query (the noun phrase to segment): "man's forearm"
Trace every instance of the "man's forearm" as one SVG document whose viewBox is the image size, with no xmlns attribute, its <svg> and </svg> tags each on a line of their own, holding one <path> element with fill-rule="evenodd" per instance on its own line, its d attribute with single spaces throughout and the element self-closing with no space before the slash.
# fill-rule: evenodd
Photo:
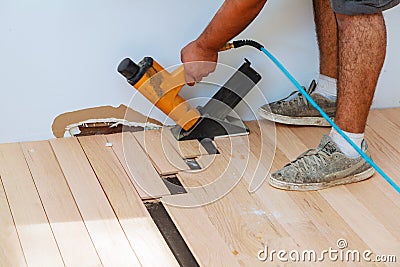
<svg viewBox="0 0 400 267">
<path fill-rule="evenodd" d="M 265 4 L 267 0 L 226 0 L 201 35 L 196 40 L 191 42 L 181 50 L 181 59 L 184 64 L 185 62 L 185 80 L 190 85 L 194 84 L 194 82 L 200 82 L 202 78 L 215 70 L 219 49 L 225 45 L 230 40 L 244 30 L 254 19 L 259 13 Z M 192 64 L 186 64 L 186 63 L 192 62 Z"/>
<path fill-rule="evenodd" d="M 217 51 L 227 42 L 240 33 L 249 25 L 260 12 L 267 1 L 268 0 L 226 0 L 203 32 L 197 40 L 199 45 L 206 49 Z"/>
</svg>

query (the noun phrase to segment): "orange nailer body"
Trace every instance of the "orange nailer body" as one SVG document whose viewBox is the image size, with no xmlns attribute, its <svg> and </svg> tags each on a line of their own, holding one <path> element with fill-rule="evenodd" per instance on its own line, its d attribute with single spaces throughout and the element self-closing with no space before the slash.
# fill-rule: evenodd
<svg viewBox="0 0 400 267">
<path fill-rule="evenodd" d="M 149 57 L 145 57 L 138 65 L 128 58 L 124 59 L 119 65 L 118 70 L 123 76 L 127 78 L 128 82 L 133 86 L 152 103 L 173 120 L 186 131 L 192 128 L 200 118 L 200 114 L 198 110 L 194 108 L 183 98 L 178 94 L 185 84 L 183 65 L 181 66 L 171 73 L 168 72 L 153 59 Z"/>
</svg>

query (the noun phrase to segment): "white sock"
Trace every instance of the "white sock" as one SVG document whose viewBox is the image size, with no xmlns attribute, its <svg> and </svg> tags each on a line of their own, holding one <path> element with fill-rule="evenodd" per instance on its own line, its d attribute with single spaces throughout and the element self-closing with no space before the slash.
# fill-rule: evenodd
<svg viewBox="0 0 400 267">
<path fill-rule="evenodd" d="M 322 74 L 320 74 L 319 77 L 316 88 L 314 92 L 319 94 L 330 100 L 335 101 L 336 101 L 337 95 L 337 80 L 335 79 Z"/>
<path fill-rule="evenodd" d="M 330 134 L 331 139 L 335 142 L 337 146 L 341 151 L 343 153 L 349 158 L 357 158 L 360 156 L 356 150 L 337 132 L 334 128 L 332 128 Z M 342 131 L 360 148 L 361 148 L 361 144 L 364 139 L 364 133 L 359 134 L 355 133 L 353 133 Z"/>
</svg>

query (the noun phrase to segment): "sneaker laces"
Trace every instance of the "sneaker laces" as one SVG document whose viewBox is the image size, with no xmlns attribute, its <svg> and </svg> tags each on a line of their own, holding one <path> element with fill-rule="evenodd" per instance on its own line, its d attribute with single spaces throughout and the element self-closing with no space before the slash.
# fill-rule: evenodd
<svg viewBox="0 0 400 267">
<path fill-rule="evenodd" d="M 332 155 L 326 151 L 321 149 L 322 148 L 317 148 L 315 149 L 311 149 L 307 151 L 301 155 L 296 159 L 290 163 L 288 164 L 293 166 L 296 170 L 298 170 L 300 174 L 307 173 L 309 173 L 310 169 L 313 171 L 316 171 L 316 168 L 321 166 L 323 163 L 326 167 L 326 160 Z"/>
<path fill-rule="evenodd" d="M 308 103 L 307 99 L 300 93 L 296 90 L 291 93 L 286 97 L 276 102 L 282 107 L 283 107 L 287 105 L 300 105 L 302 104 L 307 105 Z M 316 87 L 316 83 L 315 80 L 313 80 L 310 85 L 308 89 L 307 89 L 304 87 L 303 87 L 305 91 L 309 94 L 310 94 L 314 91 Z M 296 97 L 289 101 L 285 101 L 294 95 L 297 94 L 297 97 Z"/>
</svg>

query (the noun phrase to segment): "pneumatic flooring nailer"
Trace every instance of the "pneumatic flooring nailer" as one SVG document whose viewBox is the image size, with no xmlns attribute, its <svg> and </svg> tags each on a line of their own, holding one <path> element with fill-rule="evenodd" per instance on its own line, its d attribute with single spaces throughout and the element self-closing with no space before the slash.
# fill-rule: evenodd
<svg viewBox="0 0 400 267">
<path fill-rule="evenodd" d="M 229 135 L 239 135 L 248 134 L 249 130 L 242 121 L 229 115 L 232 111 L 255 85 L 261 80 L 261 76 L 250 66 L 250 62 L 245 58 L 245 62 L 205 105 L 202 107 L 193 108 L 178 94 L 185 84 L 184 73 L 184 67 L 181 66 L 171 73 L 168 72 L 162 67 L 151 57 L 145 57 L 142 61 L 137 64 L 128 58 L 124 59 L 118 66 L 118 72 L 122 74 L 132 86 L 134 86 L 138 91 L 163 112 L 178 124 L 170 130 L 177 140 L 203 139 Z"/>
</svg>

